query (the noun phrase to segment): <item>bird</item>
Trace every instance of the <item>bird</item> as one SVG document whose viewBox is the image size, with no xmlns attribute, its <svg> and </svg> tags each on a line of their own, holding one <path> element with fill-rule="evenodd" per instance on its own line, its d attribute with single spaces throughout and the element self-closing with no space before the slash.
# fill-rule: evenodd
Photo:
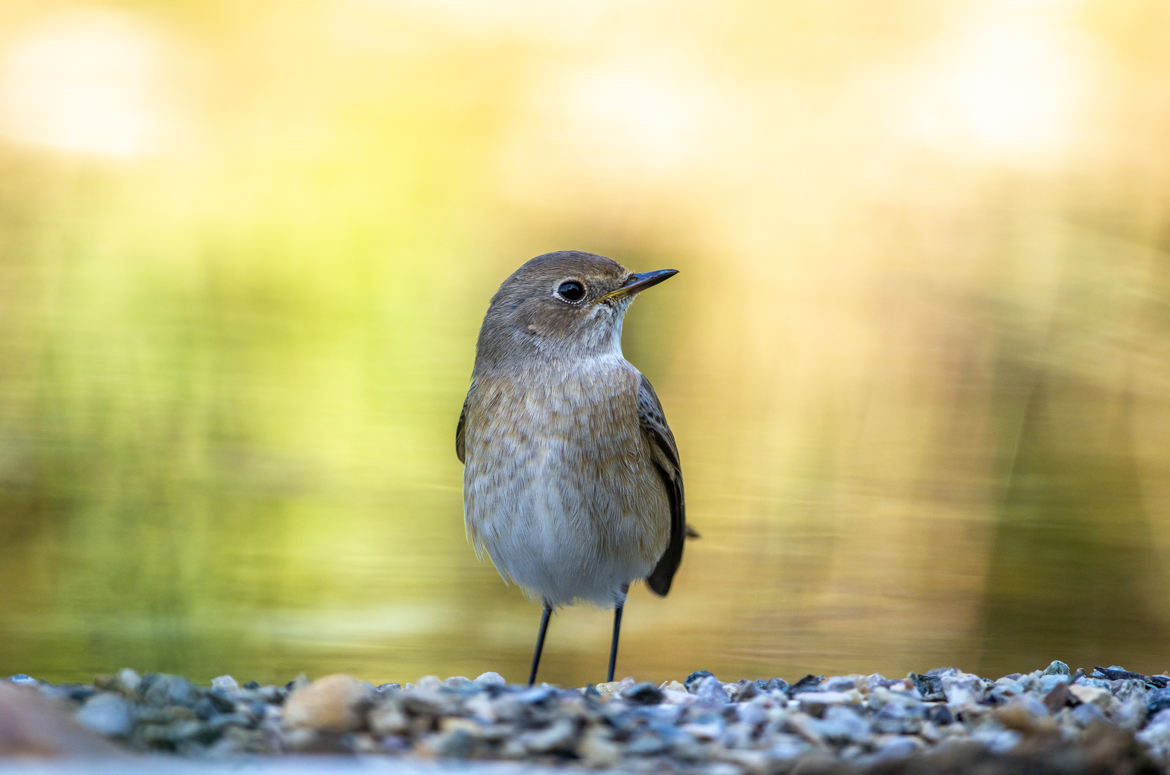
<svg viewBox="0 0 1170 775">
<path fill-rule="evenodd" d="M 656 595 L 666 596 L 682 559 L 685 538 L 697 535 L 686 524 L 683 481 L 677 444 L 651 382 L 624 357 L 620 343 L 624 318 L 635 296 L 677 274 L 675 268 L 633 273 L 613 259 L 582 251 L 557 251 L 531 258 L 505 279 L 492 297 L 478 336 L 472 379 L 456 428 L 456 453 L 464 468 L 463 484 L 465 528 L 478 556 L 487 554 L 505 582 L 514 582 L 543 607 L 528 683 L 535 683 L 551 613 L 559 607 L 581 602 L 615 610 L 606 681 L 613 682 L 623 610 L 630 584 L 642 578 Z"/>
</svg>

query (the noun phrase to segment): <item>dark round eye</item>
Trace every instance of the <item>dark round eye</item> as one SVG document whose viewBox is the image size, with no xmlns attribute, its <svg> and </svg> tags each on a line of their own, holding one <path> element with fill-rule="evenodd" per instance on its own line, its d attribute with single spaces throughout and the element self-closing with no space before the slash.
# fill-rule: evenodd
<svg viewBox="0 0 1170 775">
<path fill-rule="evenodd" d="M 574 280 L 569 280 L 560 284 L 556 290 L 556 294 L 566 301 L 573 302 L 581 301 L 585 294 L 585 290 L 584 286 L 581 282 Z"/>
</svg>

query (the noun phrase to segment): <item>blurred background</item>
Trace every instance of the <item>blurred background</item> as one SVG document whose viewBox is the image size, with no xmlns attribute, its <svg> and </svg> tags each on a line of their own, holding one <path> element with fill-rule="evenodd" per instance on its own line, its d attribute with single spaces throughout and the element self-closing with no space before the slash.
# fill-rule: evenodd
<svg viewBox="0 0 1170 775">
<path fill-rule="evenodd" d="M 540 612 L 466 545 L 454 432 L 484 311 L 498 283 L 529 256 L 566 247 L 604 253 L 637 270 L 677 267 L 678 277 L 640 298 L 626 321 L 625 352 L 655 383 L 681 447 L 694 540 L 668 599 L 635 588 L 626 611 L 619 674 L 659 681 L 707 668 L 724 679 L 877 671 L 893 676 L 949 664 L 992 675 L 1040 668 L 1053 658 L 1154 672 L 1170 670 L 1170 285 L 1170 6 L 1161 0 L 839 0 L 788 2 L 345 0 L 70 3 L 18 0 L 0 5 L 0 672 L 79 681 L 121 666 L 267 682 L 344 670 L 376 683 L 497 670 L 513 681 L 525 678 Z M 559 612 L 551 626 L 541 678 L 572 685 L 604 678 L 611 613 L 580 607 Z"/>
</svg>

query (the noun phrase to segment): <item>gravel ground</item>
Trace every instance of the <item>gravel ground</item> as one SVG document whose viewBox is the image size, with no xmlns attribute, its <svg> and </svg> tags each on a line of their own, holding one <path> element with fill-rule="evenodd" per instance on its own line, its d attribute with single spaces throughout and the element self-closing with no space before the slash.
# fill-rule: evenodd
<svg viewBox="0 0 1170 775">
<path fill-rule="evenodd" d="M 407 772 L 477 760 L 507 761 L 530 773 L 568 767 L 646 772 L 759 773 L 907 772 L 1170 773 L 1170 676 L 1136 674 L 1117 667 L 1074 671 L 1055 661 L 1045 669 L 991 680 L 950 667 L 891 680 L 880 675 L 808 676 L 792 684 L 780 679 L 723 682 L 704 670 L 662 685 L 624 681 L 576 689 L 509 685 L 495 672 L 473 679 L 424 677 L 414 684 L 374 686 L 341 674 L 310 681 L 302 677 L 282 686 L 241 685 L 228 675 L 201 687 L 180 676 L 123 670 L 85 685 L 55 685 L 19 674 L 0 682 L 0 754 L 61 753 L 94 758 L 100 753 L 160 753 L 175 762 L 248 762 L 260 769 L 271 765 L 269 754 L 358 754 L 399 763 Z M 21 737 L 21 709 L 39 703 L 60 715 L 64 726 L 56 727 L 43 716 L 22 722 L 38 736 L 36 745 Z M 89 747 L 72 729 L 109 749 Z M 287 761 L 326 761 L 298 756 Z"/>
</svg>

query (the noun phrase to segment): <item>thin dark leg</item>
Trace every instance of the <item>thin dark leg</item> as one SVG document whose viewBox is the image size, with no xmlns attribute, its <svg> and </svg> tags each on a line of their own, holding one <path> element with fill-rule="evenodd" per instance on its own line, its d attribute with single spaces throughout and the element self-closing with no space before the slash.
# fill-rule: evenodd
<svg viewBox="0 0 1170 775">
<path fill-rule="evenodd" d="M 536 677 L 551 612 L 551 607 L 546 603 L 544 607 L 538 637 L 533 658 L 528 685 L 532 686 L 535 682 Z"/>
<path fill-rule="evenodd" d="M 613 607 L 613 643 L 610 644 L 610 673 L 605 680 L 609 681 L 613 681 L 613 669 L 618 663 L 618 637 L 621 632 L 621 609 L 624 609 L 626 605 L 626 594 L 629 590 L 629 584 L 621 584 L 621 598 L 617 605 Z"/>
<path fill-rule="evenodd" d="M 607 681 L 612 682 L 614 677 L 620 630 L 621 619 L 624 605 L 624 602 L 615 606 L 613 631 L 608 669 Z"/>
</svg>

